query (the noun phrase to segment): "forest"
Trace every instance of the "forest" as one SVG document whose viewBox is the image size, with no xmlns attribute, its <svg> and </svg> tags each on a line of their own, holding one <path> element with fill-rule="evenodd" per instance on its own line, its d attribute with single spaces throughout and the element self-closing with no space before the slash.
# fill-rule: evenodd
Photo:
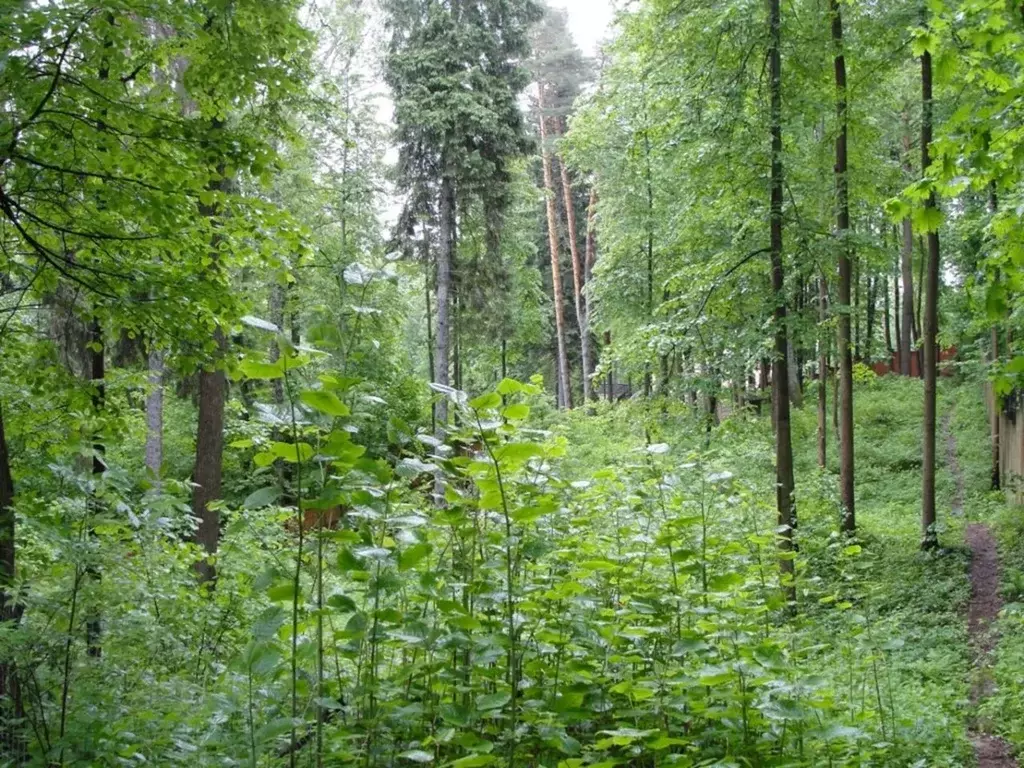
<svg viewBox="0 0 1024 768">
<path fill-rule="evenodd" d="M 409 0 L 0 0 L 0 766 L 688 768 L 1016 766 L 1024 746 L 1024 359 L 1014 340 L 1024 334 L 1024 9 L 1021 0 Z M 574 37 L 574 20 L 606 8 L 614 20 L 595 50 Z"/>
</svg>

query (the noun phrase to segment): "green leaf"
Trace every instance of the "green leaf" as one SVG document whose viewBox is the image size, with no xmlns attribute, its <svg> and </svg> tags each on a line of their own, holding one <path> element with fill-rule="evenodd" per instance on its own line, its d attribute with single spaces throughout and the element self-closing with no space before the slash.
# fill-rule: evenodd
<svg viewBox="0 0 1024 768">
<path fill-rule="evenodd" d="M 307 461 L 314 456 L 314 450 L 312 446 L 304 442 L 295 443 L 275 442 L 271 444 L 271 452 L 276 456 L 290 463 L 297 463 L 300 461 Z"/>
<path fill-rule="evenodd" d="M 239 369 L 246 378 L 254 380 L 276 380 L 284 377 L 284 371 L 283 366 L 280 361 L 273 363 L 267 363 L 246 359 L 239 364 Z"/>
<path fill-rule="evenodd" d="M 527 404 L 518 403 L 507 406 L 502 412 L 504 418 L 510 421 L 518 421 L 528 419 L 530 412 L 530 408 Z"/>
<path fill-rule="evenodd" d="M 421 543 L 404 550 L 399 555 L 398 561 L 399 565 L 399 570 L 404 571 L 409 570 L 413 568 L 430 554 L 432 550 L 432 546 L 428 543 Z"/>
<path fill-rule="evenodd" d="M 256 491 L 247 496 L 243 503 L 243 509 L 257 509 L 269 506 L 275 503 L 281 495 L 281 489 L 276 486 L 269 486 Z"/>
<path fill-rule="evenodd" d="M 339 417 L 349 416 L 351 412 L 348 406 L 341 401 L 335 393 L 322 390 L 309 390 L 301 392 L 300 396 L 302 402 L 320 412 L 330 416 Z"/>
<path fill-rule="evenodd" d="M 476 411 L 485 410 L 489 410 L 500 407 L 502 402 L 501 396 L 496 392 L 491 392 L 474 399 L 469 402 L 469 407 Z"/>
<path fill-rule="evenodd" d="M 476 702 L 477 709 L 481 711 L 488 711 L 502 708 L 511 701 L 511 693 L 507 692 L 498 692 L 496 693 L 488 694 L 477 697 Z"/>
<path fill-rule="evenodd" d="M 499 395 L 508 396 L 522 392 L 524 388 L 522 384 L 516 380 L 505 378 L 497 386 L 496 390 Z"/>
</svg>

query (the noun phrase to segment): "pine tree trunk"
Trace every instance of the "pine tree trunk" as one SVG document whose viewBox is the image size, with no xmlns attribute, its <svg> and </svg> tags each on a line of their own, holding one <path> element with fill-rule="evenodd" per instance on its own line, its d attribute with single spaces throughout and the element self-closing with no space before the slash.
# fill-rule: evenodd
<svg viewBox="0 0 1024 768">
<path fill-rule="evenodd" d="M 838 421 L 840 464 L 840 495 L 843 512 L 841 526 L 844 531 L 852 533 L 856 530 L 854 477 L 853 360 L 851 354 L 850 301 L 853 261 L 851 252 L 848 169 L 848 126 L 847 79 L 840 0 L 830 0 L 832 38 L 834 50 L 834 65 L 836 92 L 836 106 L 839 130 L 836 142 L 835 180 L 837 193 L 837 230 L 840 241 L 838 300 L 840 307 L 837 341 L 839 361 L 839 376 Z"/>
<path fill-rule="evenodd" d="M 824 334 L 819 334 L 818 344 L 819 348 L 817 394 L 817 409 L 818 467 L 825 468 L 827 464 L 827 397 L 829 366 L 828 353 L 828 347 Z M 823 275 L 819 280 L 819 322 L 823 327 L 827 321 L 828 309 L 828 292 L 826 280 Z"/>
<path fill-rule="evenodd" d="M 594 265 L 596 261 L 596 211 L 597 199 L 596 188 L 592 188 L 588 205 L 586 247 L 584 267 L 584 289 L 591 284 Z M 592 334 L 590 329 L 591 316 L 589 299 L 585 293 L 581 298 L 585 331 L 582 337 L 582 347 L 584 359 L 588 362 L 584 372 L 586 385 L 585 391 L 591 391 L 591 399 L 595 398 L 592 382 L 587 379 L 588 373 L 591 378 L 595 369 L 596 359 Z"/>
<path fill-rule="evenodd" d="M 453 180 L 446 170 L 442 180 L 439 199 L 439 208 L 440 246 L 438 250 L 436 262 L 436 327 L 434 351 L 434 383 L 442 387 L 450 387 L 449 368 L 449 360 L 452 263 L 454 247 L 454 215 L 455 193 Z M 448 401 L 445 395 L 436 400 L 436 416 L 438 435 L 442 436 L 448 424 Z"/>
<path fill-rule="evenodd" d="M 550 255 L 551 261 L 553 298 L 556 330 L 557 358 L 556 363 L 558 380 L 559 406 L 568 410 L 572 408 L 568 360 L 566 348 L 565 325 L 561 271 L 558 242 L 557 217 L 555 203 L 555 192 L 551 156 L 547 142 L 548 138 L 546 124 L 544 96 L 544 88 L 542 84 L 539 88 L 540 135 L 542 146 L 542 160 L 546 199 Z"/>
<path fill-rule="evenodd" d="M 579 250 L 577 238 L 577 224 L 571 184 L 568 169 L 564 161 L 560 161 L 560 175 L 566 216 L 567 232 L 571 252 L 575 309 L 581 342 L 582 382 L 584 403 L 591 401 L 591 363 L 589 355 L 589 331 L 583 293 L 584 281 L 584 267 Z"/>
<path fill-rule="evenodd" d="M 936 477 L 937 371 L 938 356 L 937 351 L 940 242 L 938 232 L 932 231 L 927 234 L 926 298 L 923 319 L 924 429 L 922 511 L 922 548 L 928 550 L 937 547 L 935 481 Z M 925 51 L 921 57 L 922 119 L 921 132 L 922 174 L 926 174 L 930 165 L 930 149 L 933 127 L 932 61 L 930 51 Z M 937 206 L 936 194 L 932 189 L 926 202 L 926 208 L 933 211 Z"/>
<path fill-rule="evenodd" d="M 769 54 L 771 162 L 770 187 L 770 243 L 772 282 L 775 305 L 774 318 L 775 348 L 774 353 L 773 388 L 776 416 L 776 480 L 780 560 L 784 591 L 790 603 L 795 607 L 796 593 L 794 560 L 796 520 L 794 466 L 791 430 L 787 352 L 787 314 L 783 252 L 783 204 L 784 182 L 783 171 L 781 37 L 781 15 L 780 0 L 769 0 L 769 25 L 770 41 Z"/>
</svg>

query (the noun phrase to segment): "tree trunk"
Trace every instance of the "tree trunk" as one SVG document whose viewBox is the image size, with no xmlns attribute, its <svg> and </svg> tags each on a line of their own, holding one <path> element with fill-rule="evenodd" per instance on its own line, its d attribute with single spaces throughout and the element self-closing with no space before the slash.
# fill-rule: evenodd
<svg viewBox="0 0 1024 768">
<path fill-rule="evenodd" d="M 546 124 L 544 94 L 544 85 L 539 87 L 539 118 L 544 182 L 545 186 L 554 309 L 556 330 L 557 358 L 556 362 L 560 408 L 568 409 L 572 408 L 568 360 L 566 348 L 563 297 L 558 241 L 557 220 L 554 183 L 551 156 L 547 142 L 548 138 Z"/>
<path fill-rule="evenodd" d="M 593 385 L 590 379 L 593 375 L 596 361 L 593 340 L 590 328 L 590 312 L 589 299 L 584 292 L 581 298 L 584 327 L 582 338 L 582 353 L 587 366 L 583 369 L 585 382 L 584 393 L 590 392 L 590 398 L 594 400 Z M 596 211 L 597 199 L 596 188 L 592 188 L 588 205 L 587 224 L 586 249 L 584 268 L 584 289 L 591 284 L 594 265 L 596 261 Z"/>
<path fill-rule="evenodd" d="M 936 470 L 937 374 L 938 355 L 937 350 L 940 241 L 938 231 L 932 231 L 927 234 L 926 298 L 923 319 L 924 430 L 923 460 L 922 521 L 922 548 L 928 550 L 937 547 L 935 482 Z M 930 52 L 926 50 L 921 57 L 922 111 L 921 140 L 922 164 L 922 175 L 927 174 L 930 163 L 930 149 L 933 127 L 932 61 Z M 933 210 L 938 206 L 934 188 L 930 193 L 926 202 L 926 209 Z"/>
<path fill-rule="evenodd" d="M 881 278 L 882 283 L 883 305 L 884 331 L 884 336 L 887 359 L 891 361 L 893 350 L 893 341 L 891 319 L 891 307 L 888 278 L 888 274 L 883 274 Z"/>
<path fill-rule="evenodd" d="M 431 304 L 430 263 L 429 231 L 424 223 L 421 248 L 424 267 L 424 289 L 427 339 L 428 377 L 433 377 L 435 368 L 435 357 L 433 327 L 433 314 Z M 437 406 L 432 398 L 431 403 L 431 434 L 437 434 Z"/>
<path fill-rule="evenodd" d="M 213 333 L 215 345 L 214 357 L 199 374 L 199 389 L 195 463 L 192 480 L 194 485 L 192 503 L 192 512 L 198 523 L 194 541 L 208 554 L 194 565 L 201 583 L 213 583 L 216 577 L 216 568 L 211 559 L 218 549 L 220 534 L 219 511 L 211 504 L 220 498 L 221 492 L 224 438 L 223 434 L 227 384 L 225 373 L 220 366 L 227 350 L 227 341 L 223 328 L 218 324 Z M 212 220 L 220 215 L 219 206 L 215 205 L 200 205 L 200 214 Z M 224 177 L 211 185 L 219 192 L 230 192 L 231 181 Z M 212 268 L 216 268 L 219 235 L 215 234 L 211 243 Z M 214 131 L 220 126 L 214 122 Z"/>
<path fill-rule="evenodd" d="M 796 519 L 794 468 L 791 432 L 787 351 L 787 314 L 783 252 L 783 196 L 784 192 L 782 122 L 781 21 L 780 0 L 769 0 L 769 21 L 770 43 L 769 54 L 771 163 L 770 186 L 770 244 L 772 279 L 775 305 L 774 318 L 775 340 L 773 382 L 776 416 L 776 480 L 780 560 L 784 591 L 789 602 L 795 606 L 796 594 L 794 559 Z"/>
<path fill-rule="evenodd" d="M 20 609 L 11 590 L 16 575 L 16 517 L 14 507 L 14 487 L 10 463 L 10 457 L 4 424 L 2 404 L 0 406 L 0 626 L 7 632 L 8 626 L 16 624 L 20 616 Z M 0 659 L 0 702 L 9 701 L 10 710 L 0 711 L 0 718 L 20 718 L 24 716 L 14 662 L 7 655 Z M 5 724 L 0 731 L 0 756 L 19 753 L 20 740 L 19 729 L 11 724 Z"/>
<path fill-rule="evenodd" d="M 615 389 L 614 364 L 610 364 L 606 378 L 606 387 L 607 399 L 609 403 L 614 402 L 615 398 Z M 610 331 L 604 332 L 604 346 L 606 350 L 611 350 L 612 337 Z"/>
<path fill-rule="evenodd" d="M 854 336 L 853 341 L 854 353 L 854 359 L 858 362 L 862 360 L 861 335 L 861 288 L 862 268 L 859 260 L 853 261 L 853 292 L 854 290 L 852 313 L 854 326 L 853 331 Z"/>
<path fill-rule="evenodd" d="M 449 359 L 452 264 L 454 248 L 454 209 L 455 199 L 454 181 L 446 170 L 441 183 L 439 199 L 439 208 L 440 246 L 438 250 L 436 262 L 436 327 L 434 353 L 434 383 L 442 387 L 450 387 L 449 368 Z M 436 403 L 436 417 L 438 436 L 442 437 L 448 423 L 448 399 L 443 395 Z"/>
<path fill-rule="evenodd" d="M 791 405 L 800 410 L 803 406 L 803 393 L 799 373 L 799 366 L 795 347 L 792 337 L 792 331 L 787 325 L 787 370 L 789 378 L 788 386 Z"/>
<path fill-rule="evenodd" d="M 993 387 L 992 395 L 993 399 L 992 408 L 991 431 L 992 435 L 991 458 L 991 490 L 998 491 L 1002 488 L 1001 469 L 1001 412 L 998 394 Z M 990 352 L 992 365 L 996 365 L 999 360 L 999 334 L 998 325 L 993 325 L 990 331 L 990 337 L 991 347 Z M 998 199 L 994 183 L 989 186 L 989 197 L 988 206 L 990 215 L 994 216 L 998 210 Z"/>
<path fill-rule="evenodd" d="M 105 350 L 103 330 L 98 319 L 94 318 L 91 326 L 89 351 L 90 363 L 90 378 L 93 389 L 92 398 L 93 417 L 100 420 L 105 409 Z M 91 516 L 95 517 L 99 512 L 99 502 L 96 496 L 99 484 L 106 467 L 104 458 L 105 448 L 101 434 L 97 431 L 93 436 L 93 449 L 92 472 L 95 487 L 93 497 L 89 502 Z M 86 639 L 87 653 L 90 657 L 97 658 L 102 654 L 101 638 L 102 628 L 98 611 L 91 610 L 86 619 Z M 97 583 L 101 580 L 101 573 L 97 567 L 90 565 L 88 571 L 90 578 Z M 89 534 L 93 534 L 91 523 Z"/>
<path fill-rule="evenodd" d="M 901 262 L 903 289 L 903 318 L 900 343 L 900 373 L 904 376 L 912 376 L 913 337 L 915 328 L 913 258 L 913 230 L 911 221 L 908 217 L 903 220 L 902 225 L 903 244 L 901 258 Z"/>
<path fill-rule="evenodd" d="M 819 349 L 817 390 L 818 390 L 817 410 L 818 466 L 825 469 L 827 463 L 827 395 L 829 366 L 828 355 L 828 346 L 824 334 L 819 333 L 818 345 Z M 827 320 L 828 306 L 828 292 L 826 280 L 823 275 L 819 280 L 819 321 L 823 328 Z"/>
<path fill-rule="evenodd" d="M 851 355 L 850 300 L 853 259 L 851 254 L 848 167 L 848 119 L 847 82 L 841 10 L 839 0 L 830 0 L 832 38 L 834 50 L 834 65 L 836 92 L 836 107 L 839 129 L 836 144 L 835 180 L 837 193 L 837 231 L 840 241 L 838 300 L 840 305 L 837 341 L 839 361 L 839 413 L 840 493 L 842 509 L 841 530 L 851 533 L 856 530 L 854 480 L 853 360 Z"/>
<path fill-rule="evenodd" d="M 900 275 L 900 258 L 897 252 L 893 265 L 893 291 L 892 295 L 893 301 L 894 337 L 894 345 L 893 353 L 899 353 L 902 345 L 902 328 L 901 313 L 902 309 Z M 898 231 L 894 228 L 894 235 L 898 245 L 899 237 Z M 890 357 L 890 361 L 892 361 L 893 355 L 891 352 Z M 897 372 L 893 367 L 893 373 Z"/>
<path fill-rule="evenodd" d="M 277 326 L 280 332 L 284 333 L 285 321 L 286 288 L 276 278 L 270 287 L 268 307 L 270 322 Z M 273 399 L 275 403 L 280 404 L 284 402 L 284 384 L 283 379 L 276 379 L 271 382 Z M 274 336 L 269 344 L 268 353 L 268 358 L 271 363 L 276 363 L 280 357 L 280 350 L 278 339 Z M 342 285 L 342 289 L 344 292 L 344 281 L 339 281 Z"/>
<path fill-rule="evenodd" d="M 148 390 L 146 398 L 146 433 L 145 456 L 146 466 L 152 476 L 155 490 L 159 490 L 161 473 L 163 462 L 163 436 L 164 378 L 165 362 L 163 351 L 154 348 L 149 350 L 147 361 L 148 367 Z"/>
<path fill-rule="evenodd" d="M 864 358 L 869 364 L 873 359 L 873 337 L 876 318 L 877 292 L 877 279 L 869 274 L 866 280 L 866 322 L 864 346 Z"/>
<path fill-rule="evenodd" d="M 572 263 L 575 308 L 581 343 L 581 363 L 583 395 L 584 403 L 591 400 L 591 372 L 589 354 L 589 331 L 583 293 L 584 279 L 584 267 L 578 247 L 576 215 L 568 169 L 564 161 L 560 161 L 560 173 Z"/>
</svg>

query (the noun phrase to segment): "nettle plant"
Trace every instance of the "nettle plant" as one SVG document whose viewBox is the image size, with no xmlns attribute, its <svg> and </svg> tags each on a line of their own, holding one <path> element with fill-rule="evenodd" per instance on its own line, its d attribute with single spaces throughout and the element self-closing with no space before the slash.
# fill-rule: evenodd
<svg viewBox="0 0 1024 768">
<path fill-rule="evenodd" d="M 242 736 L 231 750 L 246 764 L 306 761 L 313 753 L 330 764 L 475 766 L 514 765 L 609 768 L 615 765 L 809 765 L 855 757 L 860 732 L 835 726 L 834 696 L 824 682 L 810 675 L 781 591 L 770 499 L 725 470 L 731 458 L 706 450 L 679 457 L 665 444 L 651 444 L 581 481 L 562 476 L 567 440 L 527 427 L 532 405 L 543 396 L 536 384 L 504 380 L 494 391 L 473 399 L 446 388 L 456 419 L 443 442 L 428 434 L 395 434 L 390 456 L 370 457 L 357 442 L 358 381 L 317 371 L 317 353 L 293 348 L 284 340 L 278 360 L 246 359 L 238 367 L 245 377 L 282 383 L 281 423 L 253 444 L 253 461 L 272 482 L 250 496 L 228 528 L 223 557 L 239 547 L 258 520 L 290 518 L 290 535 L 274 537 L 263 573 L 248 585 L 257 617 L 224 674 L 223 727 Z"/>
</svg>

